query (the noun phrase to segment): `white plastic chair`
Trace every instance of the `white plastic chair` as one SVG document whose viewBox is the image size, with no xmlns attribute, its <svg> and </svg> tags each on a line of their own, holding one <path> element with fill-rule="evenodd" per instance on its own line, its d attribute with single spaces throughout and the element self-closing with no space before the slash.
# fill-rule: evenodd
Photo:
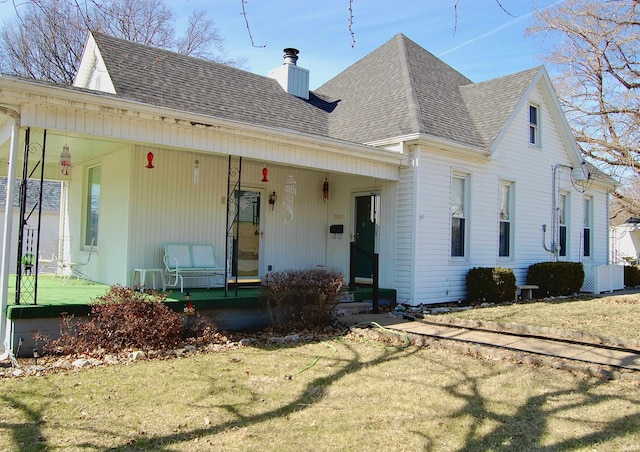
<svg viewBox="0 0 640 452">
<path fill-rule="evenodd" d="M 92 280 L 86 275 L 80 269 L 88 264 L 90 260 L 94 250 L 95 238 L 92 238 L 90 246 L 88 255 L 85 261 L 81 262 L 68 262 L 69 271 L 66 278 L 65 277 L 65 284 L 71 276 L 75 277 L 78 279 Z"/>
</svg>

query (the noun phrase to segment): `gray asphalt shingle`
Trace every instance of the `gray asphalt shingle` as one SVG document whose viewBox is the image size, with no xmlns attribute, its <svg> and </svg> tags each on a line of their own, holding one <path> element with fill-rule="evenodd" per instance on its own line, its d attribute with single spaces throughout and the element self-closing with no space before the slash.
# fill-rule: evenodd
<svg viewBox="0 0 640 452">
<path fill-rule="evenodd" d="M 275 80 L 221 64 L 178 54 L 95 33 L 94 37 L 102 55 L 119 97 L 179 110 L 260 125 L 291 130 L 353 142 L 362 143 L 417 133 L 431 135 L 465 145 L 487 149 L 496 136 L 540 68 L 536 68 L 517 74 L 476 84 L 403 35 L 398 34 L 385 44 L 360 60 L 310 94 L 310 100 L 305 100 L 286 94 Z"/>
</svg>

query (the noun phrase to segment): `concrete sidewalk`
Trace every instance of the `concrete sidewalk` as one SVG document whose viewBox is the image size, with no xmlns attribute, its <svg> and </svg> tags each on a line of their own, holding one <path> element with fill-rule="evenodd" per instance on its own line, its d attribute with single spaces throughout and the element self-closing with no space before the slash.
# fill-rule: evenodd
<svg viewBox="0 0 640 452">
<path fill-rule="evenodd" d="M 380 314 L 360 314 L 348 315 L 340 318 L 340 322 L 347 326 L 351 326 L 363 323 L 374 322 L 385 328 L 431 337 L 457 341 L 469 342 L 480 345 L 501 347 L 510 350 L 579 361 L 606 366 L 612 366 L 640 372 L 640 351 L 635 352 L 630 350 L 615 350 L 584 344 L 577 344 L 566 341 L 562 341 L 537 337 L 525 337 L 504 333 L 435 324 L 416 320 L 409 320 L 382 313 Z"/>
</svg>

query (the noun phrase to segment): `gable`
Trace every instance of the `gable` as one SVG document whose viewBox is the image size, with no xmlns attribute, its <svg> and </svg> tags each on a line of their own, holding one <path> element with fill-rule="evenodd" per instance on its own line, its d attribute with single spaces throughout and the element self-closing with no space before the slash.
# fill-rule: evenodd
<svg viewBox="0 0 640 452">
<path fill-rule="evenodd" d="M 106 68 L 103 58 L 92 34 L 90 33 L 87 39 L 76 76 L 74 80 L 73 86 L 83 88 L 104 92 L 112 94 L 116 94 L 115 88 Z"/>
</svg>

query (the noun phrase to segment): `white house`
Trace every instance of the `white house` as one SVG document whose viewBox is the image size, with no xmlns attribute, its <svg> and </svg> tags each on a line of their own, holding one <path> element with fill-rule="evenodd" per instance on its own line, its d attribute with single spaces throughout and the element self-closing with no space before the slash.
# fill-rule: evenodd
<svg viewBox="0 0 640 452">
<path fill-rule="evenodd" d="M 7 76 L 0 77 L 0 158 L 9 161 L 8 170 L 21 175 L 25 131 L 30 129 L 30 141 L 46 142 L 45 179 L 62 180 L 68 196 L 64 220 L 72 240 L 71 257 L 82 260 L 95 240 L 94 252 L 85 272 L 94 280 L 108 284 L 130 284 L 134 268 L 160 268 L 165 242 L 213 243 L 221 260 L 237 260 L 238 276 L 260 277 L 270 270 L 323 266 L 339 269 L 349 278 L 350 241 L 380 257 L 380 286 L 396 289 L 398 302 L 414 305 L 465 299 L 465 274 L 475 266 L 512 267 L 522 285 L 530 263 L 555 260 L 582 261 L 588 266 L 608 264 L 608 193 L 615 181 L 587 171 L 544 68 L 540 67 L 476 84 L 400 33 L 313 92 L 308 89 L 308 71 L 297 64 L 298 51 L 285 48 L 285 60 L 268 77 L 95 33 L 89 37 L 73 88 Z M 360 258 L 354 275 L 364 282 L 372 278 L 372 265 Z M 71 150 L 71 172 L 63 176 L 59 164 L 64 144 Z M 6 308 L 7 267 L 3 266 L 2 302 Z M 240 222 L 229 222 L 230 212 L 241 208 Z M 5 235 L 3 262 L 7 261 L 9 235 Z"/>
</svg>

